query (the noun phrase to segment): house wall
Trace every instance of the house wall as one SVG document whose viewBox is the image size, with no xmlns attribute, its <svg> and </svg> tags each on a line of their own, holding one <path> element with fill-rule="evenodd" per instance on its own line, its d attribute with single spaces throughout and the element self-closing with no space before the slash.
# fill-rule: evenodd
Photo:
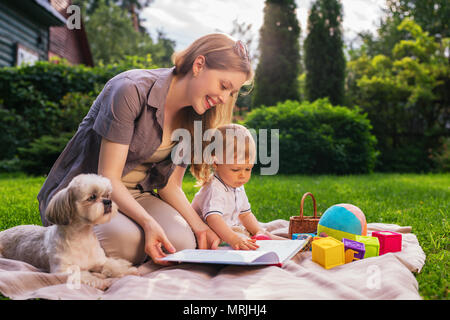
<svg viewBox="0 0 450 320">
<path fill-rule="evenodd" d="M 86 57 L 86 53 L 83 50 L 83 45 L 81 41 L 83 35 L 81 33 L 85 31 L 75 29 L 69 30 L 65 25 L 60 27 L 50 27 L 49 57 L 56 56 L 62 57 L 68 60 L 72 64 L 85 64 L 89 65 L 90 63 Z M 70 5 L 71 1 L 67 0 L 51 0 L 50 3 L 60 14 L 67 18 L 66 8 Z"/>
<path fill-rule="evenodd" d="M 3 2 L 0 2 L 0 67 L 5 66 L 12 66 L 16 64 L 16 59 L 17 43 L 19 43 L 23 46 L 36 52 L 39 56 L 39 60 L 47 60 L 48 44 L 48 27 L 39 23 L 32 17 Z"/>
</svg>

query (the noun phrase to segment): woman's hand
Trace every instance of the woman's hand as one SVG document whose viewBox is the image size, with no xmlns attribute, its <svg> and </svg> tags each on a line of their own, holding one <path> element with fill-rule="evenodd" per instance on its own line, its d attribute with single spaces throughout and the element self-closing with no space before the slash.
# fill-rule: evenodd
<svg viewBox="0 0 450 320">
<path fill-rule="evenodd" d="M 198 249 L 210 249 L 214 250 L 217 249 L 219 244 L 220 244 L 221 240 L 214 231 L 205 224 L 203 226 L 193 231 L 196 237 L 198 246 Z"/>
<path fill-rule="evenodd" d="M 175 263 L 171 262 L 159 260 L 167 255 L 162 251 L 162 245 L 169 253 L 174 253 L 176 250 L 167 238 L 165 233 L 159 224 L 155 221 L 150 221 L 143 227 L 145 235 L 145 251 L 151 258 L 156 264 L 165 265 L 171 265 Z"/>
<path fill-rule="evenodd" d="M 182 183 L 184 175 L 186 169 L 180 166 L 176 166 L 165 187 L 161 189 L 158 189 L 158 193 L 162 199 L 178 211 L 188 223 L 192 230 L 193 230 L 197 240 L 198 248 L 201 249 L 216 249 L 220 243 L 221 240 L 218 236 L 208 225 L 203 222 L 195 210 L 193 209 L 182 188 Z"/>
<path fill-rule="evenodd" d="M 121 211 L 128 217 L 139 224 L 143 228 L 145 236 L 145 251 L 152 259 L 156 263 L 168 266 L 168 262 L 158 260 L 166 255 L 162 250 L 163 245 L 168 252 L 175 252 L 174 248 L 167 238 L 161 227 L 132 196 L 125 186 L 121 181 L 121 177 L 126 160 L 129 146 L 113 142 L 106 139 L 102 138 L 99 157 L 98 173 L 110 179 L 113 191 L 112 196 L 112 200 L 116 202 Z"/>
<path fill-rule="evenodd" d="M 260 247 L 255 243 L 257 241 L 253 239 L 244 238 L 238 235 L 235 235 L 229 244 L 235 250 L 255 250 Z"/>
</svg>

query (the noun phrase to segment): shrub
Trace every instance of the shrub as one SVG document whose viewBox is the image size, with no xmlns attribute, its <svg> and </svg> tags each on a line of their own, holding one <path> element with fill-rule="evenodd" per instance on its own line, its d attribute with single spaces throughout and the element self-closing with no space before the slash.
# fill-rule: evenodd
<svg viewBox="0 0 450 320">
<path fill-rule="evenodd" d="M 46 100 L 54 102 L 59 102 L 67 92 L 99 93 L 107 81 L 119 73 L 130 69 L 139 68 L 155 68 L 150 56 L 144 57 L 127 56 L 119 63 L 105 65 L 101 64 L 93 68 L 82 65 L 70 65 L 64 60 L 53 59 L 52 62 L 40 61 L 31 66 L 13 67 L 8 67 L 0 68 L 0 96 L 4 105 L 8 107 L 20 110 L 24 100 L 27 100 L 28 88 L 32 87 L 35 92 L 40 92 Z"/>
<path fill-rule="evenodd" d="M 57 136 L 64 132 L 71 132 L 76 130 L 79 124 L 88 111 L 92 103 L 107 81 L 119 73 L 133 68 L 154 68 L 150 56 L 144 57 L 133 57 L 127 57 L 119 63 L 99 66 L 92 68 L 81 65 L 72 66 L 61 60 L 56 63 L 41 61 L 32 66 L 0 68 L 0 132 L 0 147 L 2 151 L 0 155 L 0 160 L 13 160 L 17 155 L 19 147 L 27 149 L 32 141 L 43 136 Z M 46 159 L 46 155 L 41 156 Z"/>
<path fill-rule="evenodd" d="M 80 122 L 87 113 L 95 98 L 92 94 L 74 93 L 68 93 L 62 98 L 60 103 L 61 107 L 58 111 L 59 123 L 52 125 L 52 131 L 56 133 L 52 135 L 43 135 L 36 139 L 34 139 L 25 147 L 18 147 L 19 168 L 26 173 L 36 175 L 48 173 L 55 161 L 75 132 Z M 6 166 L 10 162 L 4 162 Z"/>
<path fill-rule="evenodd" d="M 2 150 L 0 159 L 12 159 L 14 155 L 17 148 L 25 143 L 28 130 L 28 122 L 25 121 L 22 116 L 18 115 L 14 110 L 8 110 L 0 106 L 0 150 Z"/>
<path fill-rule="evenodd" d="M 0 160 L 0 172 L 5 173 L 10 173 L 17 172 L 21 170 L 19 157 L 18 159 L 17 155 L 15 158 L 4 160 Z"/>
<path fill-rule="evenodd" d="M 96 97 L 92 92 L 88 94 L 77 92 L 69 92 L 60 100 L 61 110 L 60 117 L 61 121 L 56 128 L 61 132 L 67 132 L 76 131 L 81 121 L 87 114 Z"/>
<path fill-rule="evenodd" d="M 450 137 L 446 137 L 441 140 L 443 140 L 441 149 L 434 152 L 432 155 L 433 160 L 437 165 L 434 171 L 438 172 L 449 173 L 450 171 Z"/>
<path fill-rule="evenodd" d="M 376 155 L 375 147 L 376 139 L 370 132 L 371 126 L 365 114 L 361 113 L 359 108 L 351 109 L 339 106 L 332 106 L 327 99 L 321 99 L 311 103 L 306 101 L 302 103 L 288 100 L 275 106 L 258 108 L 249 113 L 244 123 L 248 127 L 256 130 L 263 129 L 279 129 L 279 173 L 326 174 L 342 174 L 365 173 L 372 171 L 375 163 Z"/>
<path fill-rule="evenodd" d="M 20 160 L 20 169 L 28 174 L 35 175 L 47 174 L 62 151 L 75 132 L 67 132 L 56 136 L 51 136 L 45 135 L 34 140 L 26 148 L 19 147 L 18 152 Z"/>
</svg>

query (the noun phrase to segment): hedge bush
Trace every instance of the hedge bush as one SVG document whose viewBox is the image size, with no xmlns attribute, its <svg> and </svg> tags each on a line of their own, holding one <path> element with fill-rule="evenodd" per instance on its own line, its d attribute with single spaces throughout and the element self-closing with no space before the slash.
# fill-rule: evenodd
<svg viewBox="0 0 450 320">
<path fill-rule="evenodd" d="M 38 92 L 42 95 L 39 98 L 58 103 L 68 92 L 82 92 L 84 93 L 95 92 L 99 93 L 107 81 L 119 73 L 129 69 L 140 68 L 155 68 L 150 56 L 143 58 L 141 57 L 129 56 L 119 63 L 104 65 L 101 64 L 93 68 L 82 65 L 69 65 L 66 61 L 56 59 L 52 62 L 40 61 L 31 66 L 13 67 L 8 67 L 0 68 L 0 95 L 3 105 L 9 108 L 20 110 L 27 105 L 23 103 L 28 101 L 30 93 Z"/>
<path fill-rule="evenodd" d="M 32 141 L 27 148 L 18 148 L 18 153 L 20 161 L 19 166 L 20 170 L 32 175 L 39 175 L 48 173 L 62 151 L 74 134 L 74 132 L 66 132 L 56 136 L 45 135 Z"/>
<path fill-rule="evenodd" d="M 138 68 L 157 68 L 152 62 L 150 56 L 146 57 L 126 57 L 122 62 L 108 65 L 99 65 L 93 68 L 82 65 L 73 66 L 62 60 L 54 62 L 41 61 L 32 66 L 0 68 L 0 132 L 0 147 L 2 151 L 0 155 L 0 171 L 4 168 L 11 167 L 11 163 L 16 164 L 15 160 L 18 156 L 26 172 L 38 174 L 47 173 L 46 169 L 49 164 L 45 161 L 39 165 L 40 169 L 29 165 L 30 161 L 34 161 L 36 156 L 32 150 L 37 150 L 36 144 L 40 145 L 41 157 L 50 161 L 56 144 L 56 149 L 62 143 L 40 138 L 46 135 L 63 139 L 65 132 L 74 132 L 107 81 L 119 73 L 128 70 Z M 50 144 L 45 147 L 46 142 Z M 47 150 L 51 154 L 46 154 Z"/>
<path fill-rule="evenodd" d="M 359 108 L 350 109 L 345 107 L 331 105 L 327 99 L 320 99 L 313 102 L 300 102 L 288 100 L 275 106 L 258 108 L 249 113 L 243 124 L 257 131 L 261 129 L 279 129 L 279 173 L 326 174 L 354 174 L 371 172 L 374 167 L 377 153 L 375 149 L 376 139 L 370 132 L 371 126 L 366 114 L 362 114 Z"/>
</svg>

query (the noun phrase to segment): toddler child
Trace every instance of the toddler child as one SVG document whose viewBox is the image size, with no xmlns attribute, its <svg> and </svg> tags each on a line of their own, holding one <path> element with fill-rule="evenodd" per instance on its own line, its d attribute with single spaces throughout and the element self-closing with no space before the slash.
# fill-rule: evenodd
<svg viewBox="0 0 450 320">
<path fill-rule="evenodd" d="M 217 235 L 234 249 L 239 250 L 254 250 L 259 247 L 250 236 L 255 235 L 265 235 L 272 239 L 280 240 L 284 238 L 273 235 L 261 228 L 259 223 L 253 214 L 243 185 L 250 179 L 256 153 L 256 147 L 251 133 L 243 126 L 236 124 L 229 124 L 218 127 L 214 134 L 214 142 L 211 142 L 210 147 L 214 144 L 215 148 L 211 152 L 211 157 L 209 163 L 191 166 L 191 171 L 197 179 L 197 185 L 202 187 L 196 194 L 192 202 L 192 207 Z"/>
</svg>

